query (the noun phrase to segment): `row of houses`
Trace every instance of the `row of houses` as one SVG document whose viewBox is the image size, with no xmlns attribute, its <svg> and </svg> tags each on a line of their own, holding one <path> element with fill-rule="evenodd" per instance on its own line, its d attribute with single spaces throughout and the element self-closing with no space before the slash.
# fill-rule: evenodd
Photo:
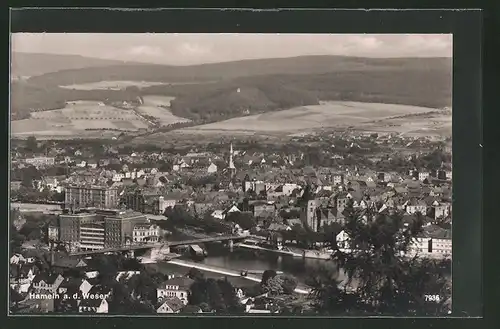
<svg viewBox="0 0 500 329">
<path fill-rule="evenodd" d="M 113 290 L 100 284 L 99 279 L 99 273 L 83 259 L 60 259 L 54 262 L 54 272 L 41 272 L 35 264 L 27 262 L 21 255 L 15 255 L 11 257 L 10 274 L 10 284 L 11 290 L 23 297 L 16 301 L 20 310 L 29 309 L 42 313 L 60 312 L 97 313 L 108 313 L 114 296 Z M 159 314 L 184 312 L 191 313 L 201 313 L 201 309 L 194 305 L 188 305 L 191 292 L 191 287 L 194 281 L 188 277 L 176 274 L 166 275 L 166 280 L 156 287 L 156 300 L 154 304 L 155 311 Z M 115 276 L 116 282 L 125 284 L 135 276 L 141 275 L 140 271 L 118 271 Z M 78 269 L 84 273 L 83 277 L 76 277 L 67 273 L 71 269 Z M 244 297 L 242 289 L 236 289 L 235 293 L 239 299 Z"/>
</svg>

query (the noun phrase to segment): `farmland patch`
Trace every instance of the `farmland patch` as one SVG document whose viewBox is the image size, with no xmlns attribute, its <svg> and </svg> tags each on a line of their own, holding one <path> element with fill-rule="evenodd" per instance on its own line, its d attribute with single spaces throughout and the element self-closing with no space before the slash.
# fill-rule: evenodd
<svg viewBox="0 0 500 329">
<path fill-rule="evenodd" d="M 61 88 L 77 90 L 84 90 L 88 91 L 93 90 L 122 90 L 128 87 L 134 86 L 140 88 L 146 88 L 152 86 L 158 85 L 162 85 L 165 83 L 159 82 L 135 81 L 101 81 L 99 82 L 89 83 L 60 86 Z"/>
<path fill-rule="evenodd" d="M 31 113 L 30 119 L 12 121 L 11 126 L 11 132 L 13 136 L 22 136 L 28 134 L 37 135 L 81 135 L 82 131 L 91 130 L 110 130 L 135 131 L 148 128 L 148 124 L 138 115 L 132 110 L 119 109 L 111 106 L 107 106 L 99 102 L 85 101 L 77 101 L 68 103 L 65 108 L 57 110 L 36 112 Z"/>
<path fill-rule="evenodd" d="M 188 119 L 179 117 L 172 114 L 169 108 L 170 107 L 170 103 L 175 97 L 161 96 L 143 96 L 143 104 L 136 109 L 140 114 L 149 116 L 153 117 L 163 126 L 176 123 L 191 121 Z"/>
<path fill-rule="evenodd" d="M 371 103 L 347 102 L 331 101 L 333 102 L 323 102 L 319 105 L 298 107 L 287 110 L 272 112 L 256 115 L 237 118 L 210 124 L 176 130 L 175 133 L 182 134 L 246 134 L 253 133 L 274 134 L 278 133 L 285 134 L 293 134 L 310 131 L 317 128 L 350 127 L 361 130 L 370 129 L 374 131 L 406 133 L 417 132 L 442 133 L 448 131 L 446 127 L 451 125 L 451 115 L 435 115 L 435 119 L 431 119 L 421 114 L 436 111 L 436 109 L 421 107 L 391 104 Z M 404 119 L 392 119 L 396 117 L 417 114 L 412 120 Z"/>
</svg>

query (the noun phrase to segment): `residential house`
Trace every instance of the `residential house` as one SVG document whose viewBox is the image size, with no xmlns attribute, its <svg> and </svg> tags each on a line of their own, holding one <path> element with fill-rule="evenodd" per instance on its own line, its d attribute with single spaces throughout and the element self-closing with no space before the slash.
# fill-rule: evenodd
<svg viewBox="0 0 500 329">
<path fill-rule="evenodd" d="M 163 211 L 168 208 L 170 207 L 174 208 L 173 207 L 178 204 L 183 200 L 187 198 L 187 194 L 180 191 L 173 191 L 169 193 L 168 193 L 162 197 L 160 197 L 160 213 L 163 208 Z"/>
<path fill-rule="evenodd" d="M 429 178 L 430 177 L 430 173 L 426 171 L 421 171 L 423 172 L 418 172 L 418 179 L 419 181 L 423 181 Z"/>
<path fill-rule="evenodd" d="M 57 191 L 55 192 L 61 193 L 62 192 L 62 188 L 59 185 L 57 178 L 53 177 L 45 177 L 43 180 L 43 187 L 47 188 L 52 191 Z"/>
<path fill-rule="evenodd" d="M 10 184 L 11 191 L 16 191 L 20 189 L 22 182 L 20 181 L 11 181 Z"/>
<path fill-rule="evenodd" d="M 87 163 L 87 165 L 89 168 L 96 169 L 98 165 L 98 164 L 96 160 L 91 159 L 91 161 L 90 159 Z"/>
<path fill-rule="evenodd" d="M 211 214 L 212 217 L 220 220 L 223 220 L 225 216 L 224 215 L 224 210 L 214 210 Z"/>
<path fill-rule="evenodd" d="M 241 211 L 234 203 L 233 205 L 227 208 L 223 211 L 223 217 L 225 218 L 229 213 L 236 212 L 241 212 Z"/>
<path fill-rule="evenodd" d="M 160 235 L 160 226 L 153 224 L 136 224 L 133 229 L 133 242 L 142 243 L 155 243 L 159 241 Z"/>
<path fill-rule="evenodd" d="M 101 167 L 105 167 L 109 165 L 110 164 L 110 160 L 108 159 L 100 159 L 98 162 L 98 166 Z"/>
<path fill-rule="evenodd" d="M 114 173 L 112 179 L 113 182 L 120 182 L 125 178 L 125 174 L 123 173 Z"/>
<path fill-rule="evenodd" d="M 216 167 L 218 166 L 213 163 L 212 163 L 208 166 L 207 170 L 207 173 L 210 174 L 216 173 L 218 168 Z"/>
<path fill-rule="evenodd" d="M 336 239 L 337 247 L 342 251 L 348 251 L 350 248 L 350 238 L 348 234 L 343 230 L 336 235 Z"/>
<path fill-rule="evenodd" d="M 32 288 L 35 294 L 55 294 L 60 284 L 64 281 L 64 277 L 59 274 L 50 274 L 46 273 L 41 273 L 37 275 L 33 278 L 32 284 Z"/>
<path fill-rule="evenodd" d="M 76 166 L 82 168 L 86 167 L 87 163 L 85 160 L 77 160 L 76 165 Z"/>
<path fill-rule="evenodd" d="M 54 257 L 53 264 L 53 266 L 54 270 L 62 274 L 65 271 L 75 269 L 84 269 L 88 266 L 85 260 L 73 257 L 69 257 L 63 256 L 65 257 Z"/>
<path fill-rule="evenodd" d="M 78 278 L 68 277 L 70 278 L 65 278 L 58 288 L 57 291 L 58 294 L 63 294 L 72 295 L 75 293 L 83 295 L 88 294 L 92 287 L 92 285 L 86 279 L 82 278 Z"/>
<path fill-rule="evenodd" d="M 404 205 L 406 208 L 406 212 L 411 215 L 417 213 L 419 213 L 423 215 L 426 215 L 428 206 L 424 200 L 420 200 L 412 199 L 407 201 Z"/>
<path fill-rule="evenodd" d="M 423 231 L 414 241 L 412 248 L 412 253 L 416 253 L 424 257 L 439 258 L 443 258 L 450 257 L 452 253 L 452 243 L 451 230 L 444 229 L 438 226 L 434 225 L 425 226 Z"/>
<path fill-rule="evenodd" d="M 393 190 L 394 190 L 395 194 L 399 196 L 407 196 L 409 192 L 407 187 L 402 186 L 395 186 Z"/>
<path fill-rule="evenodd" d="M 266 217 L 270 214 L 275 214 L 276 208 L 275 204 L 274 203 L 270 203 L 263 201 L 258 201 L 249 206 L 252 210 L 253 208 L 253 213 L 254 217 L 261 217 L 265 213 Z"/>
<path fill-rule="evenodd" d="M 156 312 L 160 314 L 171 313 L 180 313 L 180 312 L 185 306 L 185 305 L 182 300 L 181 300 L 177 297 L 173 296 L 175 297 L 165 297 L 159 300 L 156 308 Z"/>
<path fill-rule="evenodd" d="M 184 305 L 188 305 L 188 298 L 190 294 L 190 290 L 191 286 L 195 281 L 187 277 L 176 277 L 162 283 L 157 289 L 157 295 L 158 301 L 165 297 L 177 297 L 182 301 Z"/>
<path fill-rule="evenodd" d="M 49 224 L 48 228 L 47 229 L 47 237 L 49 241 L 59 241 L 59 227 L 60 226 L 56 225 Z"/>
<path fill-rule="evenodd" d="M 341 174 L 334 174 L 331 176 L 331 180 L 334 185 L 340 185 L 344 183 L 344 176 Z"/>
<path fill-rule="evenodd" d="M 377 174 L 377 177 L 379 181 L 387 182 L 387 183 L 391 181 L 392 177 L 390 173 L 382 172 L 381 172 Z"/>
<path fill-rule="evenodd" d="M 292 228 L 288 225 L 277 223 L 271 223 L 267 228 L 268 231 L 275 232 L 279 232 L 292 230 Z"/>
<path fill-rule="evenodd" d="M 10 259 L 10 264 L 14 264 L 25 263 L 26 261 L 26 260 L 22 254 L 14 254 Z"/>
<path fill-rule="evenodd" d="M 10 266 L 10 278 L 11 288 L 20 293 L 27 293 L 34 279 L 39 272 L 38 268 L 32 263 L 18 262 L 20 263 L 12 263 Z"/>
<path fill-rule="evenodd" d="M 434 208 L 434 215 L 435 219 L 442 219 L 448 217 L 451 213 L 451 203 L 445 202 L 440 202 L 442 203 L 436 202 L 437 203 L 433 204 Z"/>
<path fill-rule="evenodd" d="M 85 277 L 88 279 L 95 279 L 99 276 L 99 272 L 96 270 L 89 270 L 85 272 Z"/>
<path fill-rule="evenodd" d="M 115 280 L 118 282 L 127 281 L 131 278 L 136 275 L 140 275 L 140 271 L 119 271 L 115 277 Z"/>
<path fill-rule="evenodd" d="M 32 157 L 34 158 L 29 158 L 25 159 L 25 162 L 30 165 L 37 167 L 53 166 L 55 163 L 55 158 L 53 157 Z"/>
</svg>

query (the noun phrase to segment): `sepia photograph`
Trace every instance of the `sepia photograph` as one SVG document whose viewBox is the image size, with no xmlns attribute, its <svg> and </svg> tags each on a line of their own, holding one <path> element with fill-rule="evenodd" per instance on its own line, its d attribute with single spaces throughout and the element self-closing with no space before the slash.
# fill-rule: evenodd
<svg viewBox="0 0 500 329">
<path fill-rule="evenodd" d="M 452 96 L 453 34 L 326 34 L 202 33 L 11 33 L 10 49 L 10 114 L 9 315 L 91 315 L 190 316 L 446 316 L 452 313 Z"/>
</svg>

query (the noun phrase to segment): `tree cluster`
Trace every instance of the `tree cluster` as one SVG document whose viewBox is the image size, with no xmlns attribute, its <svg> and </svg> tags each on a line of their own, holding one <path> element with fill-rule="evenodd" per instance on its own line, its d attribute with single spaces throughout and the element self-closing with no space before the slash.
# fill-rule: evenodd
<svg viewBox="0 0 500 329">
<path fill-rule="evenodd" d="M 227 279 L 221 279 L 217 280 L 209 278 L 205 278 L 203 274 L 197 269 L 191 269 L 187 275 L 195 281 L 191 287 L 191 294 L 189 297 L 189 303 L 192 305 L 197 305 L 205 312 L 215 311 L 216 313 L 223 314 L 235 314 L 242 313 L 243 309 L 236 295 L 235 289 L 231 283 Z"/>
<path fill-rule="evenodd" d="M 272 296 L 278 296 L 284 294 L 292 294 L 297 287 L 298 281 L 295 277 L 285 274 L 278 274 L 273 270 L 267 270 L 263 273 L 260 285 L 260 289 L 261 293 L 267 293 Z"/>
<path fill-rule="evenodd" d="M 184 207 L 176 206 L 172 208 L 171 207 L 167 208 L 164 214 L 168 219 L 168 221 L 159 222 L 160 227 L 164 229 L 181 228 L 190 227 L 194 227 L 203 229 L 207 233 L 232 233 L 232 226 L 225 222 L 220 221 L 212 217 L 208 211 L 202 219 L 195 218 L 192 214 L 190 214 Z"/>
<path fill-rule="evenodd" d="M 257 223 L 252 213 L 248 212 L 231 212 L 226 216 L 225 220 L 229 222 L 232 222 L 238 225 L 243 229 L 245 230 L 249 230 L 256 227 Z"/>
<path fill-rule="evenodd" d="M 311 277 L 314 292 L 317 299 L 318 310 L 330 314 L 345 314 L 345 312 L 356 314 L 436 316 L 445 314 L 449 308 L 450 288 L 447 277 L 451 264 L 449 259 L 439 260 L 421 258 L 411 252 L 413 240 L 422 231 L 423 219 L 420 215 L 410 226 L 404 226 L 400 215 L 383 215 L 366 211 L 362 213 L 351 208 L 347 212 L 347 219 L 344 230 L 350 238 L 348 243 L 351 253 L 337 249 L 333 256 L 333 261 L 346 276 L 342 283 L 338 278 L 324 271 L 314 273 Z M 425 300 L 425 295 L 440 295 L 439 301 L 431 302 Z M 336 240 L 331 240 L 331 245 L 336 249 Z"/>
</svg>

